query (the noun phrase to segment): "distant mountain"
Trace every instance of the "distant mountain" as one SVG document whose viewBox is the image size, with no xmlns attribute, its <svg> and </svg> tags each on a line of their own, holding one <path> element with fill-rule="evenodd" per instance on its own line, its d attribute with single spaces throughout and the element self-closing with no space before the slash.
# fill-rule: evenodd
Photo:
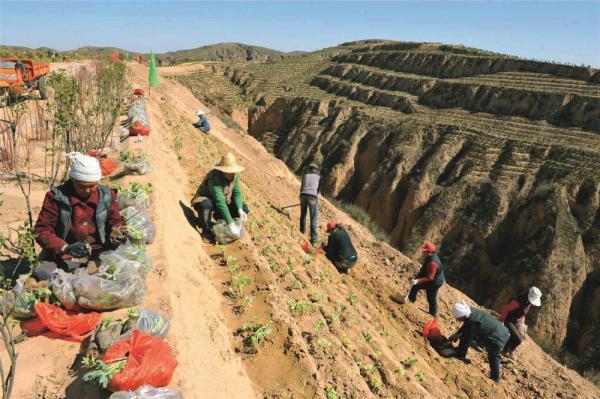
<svg viewBox="0 0 600 399">
<path fill-rule="evenodd" d="M 175 62 L 198 61 L 272 61 L 280 60 L 288 55 L 282 52 L 262 47 L 249 45 L 238 43 L 219 43 L 217 44 L 209 45 L 196 48 L 158 54 L 159 58 L 168 59 L 169 56 Z"/>
<path fill-rule="evenodd" d="M 276 61 L 286 57 L 292 54 L 297 55 L 303 53 L 298 51 L 291 53 L 286 53 L 262 47 L 237 43 L 220 43 L 191 49 L 187 49 L 162 53 L 156 53 L 157 57 L 165 62 L 169 60 L 176 63 L 196 61 L 236 61 L 240 62 L 247 61 Z M 106 57 L 111 56 L 115 51 L 123 54 L 127 52 L 133 57 L 142 54 L 146 56 L 150 55 L 114 47 L 85 46 L 72 50 L 64 51 L 63 52 L 46 47 L 41 47 L 36 49 L 20 46 L 0 46 L 0 56 L 16 56 L 23 53 L 29 53 L 54 52 L 80 56 L 86 56 L 93 57 L 97 56 Z"/>
</svg>

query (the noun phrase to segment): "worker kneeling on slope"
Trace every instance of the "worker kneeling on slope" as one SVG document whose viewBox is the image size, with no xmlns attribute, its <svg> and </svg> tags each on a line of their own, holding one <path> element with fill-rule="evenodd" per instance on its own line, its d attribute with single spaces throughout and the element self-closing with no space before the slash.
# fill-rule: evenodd
<svg viewBox="0 0 600 399">
<path fill-rule="evenodd" d="M 500 316 L 500 320 L 508 328 L 510 335 L 508 342 L 503 350 L 507 355 L 512 355 L 515 350 L 522 342 L 526 333 L 527 329 L 525 322 L 525 317 L 532 306 L 541 306 L 541 300 L 542 292 L 536 287 L 531 287 L 529 291 L 511 299 L 503 309 Z"/>
<path fill-rule="evenodd" d="M 116 193 L 108 187 L 98 184 L 102 176 L 100 165 L 96 158 L 76 153 L 67 154 L 72 162 L 69 178 L 63 185 L 51 189 L 46 195 L 34 229 L 36 241 L 42 248 L 41 259 L 43 263 L 34 270 L 34 277 L 47 280 L 58 266 L 68 272 L 85 265 L 89 259 L 94 259 L 103 251 L 114 249 L 127 240 L 123 230 L 116 227 L 126 226 L 126 222 L 120 213 L 116 200 Z"/>
<path fill-rule="evenodd" d="M 193 126 L 205 133 L 209 133 L 210 129 L 211 131 L 211 126 L 206 116 L 204 111 L 200 108 L 197 112 L 199 119 L 197 122 L 193 123 Z"/>
<path fill-rule="evenodd" d="M 234 218 L 239 218 L 242 222 L 246 220 L 248 211 L 247 205 L 244 203 L 240 187 L 238 174 L 244 170 L 244 167 L 238 164 L 234 155 L 230 153 L 226 153 L 222 158 L 219 164 L 214 166 L 198 189 L 191 203 L 199 216 L 203 239 L 209 242 L 214 242 L 214 235 L 212 231 L 212 216 L 214 211 L 216 211 L 218 219 L 223 219 L 227 225 L 227 231 L 228 235 L 239 238 L 241 233 L 241 228 L 239 224 L 235 223 Z"/>
<path fill-rule="evenodd" d="M 349 235 L 346 229 L 341 225 L 333 221 L 329 221 L 327 225 L 327 232 L 330 233 L 327 244 L 325 248 L 326 257 L 333 263 L 340 272 L 346 273 L 358 262 L 357 253 L 352 243 Z"/>
<path fill-rule="evenodd" d="M 460 321 L 464 322 L 460 329 L 448 339 L 452 341 L 460 340 L 459 345 L 456 351 L 456 357 L 460 359 L 465 363 L 469 363 L 466 357 L 469 346 L 473 340 L 486 347 L 490 369 L 490 377 L 497 383 L 500 378 L 500 354 L 509 339 L 509 333 L 508 329 L 490 314 L 478 309 L 471 309 L 464 300 L 453 305 L 452 310 L 452 315 Z"/>
</svg>

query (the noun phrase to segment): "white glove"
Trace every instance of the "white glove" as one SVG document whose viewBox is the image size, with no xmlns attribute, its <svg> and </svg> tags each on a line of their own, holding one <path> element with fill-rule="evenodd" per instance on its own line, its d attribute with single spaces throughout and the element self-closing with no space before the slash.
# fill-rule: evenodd
<svg viewBox="0 0 600 399">
<path fill-rule="evenodd" d="M 241 232 L 241 227 L 234 223 L 230 223 L 227 227 L 227 233 L 231 236 L 235 237 L 239 237 Z"/>
<path fill-rule="evenodd" d="M 247 220 L 247 213 L 242 209 L 238 209 L 238 213 L 241 221 L 244 222 Z"/>
<path fill-rule="evenodd" d="M 414 279 L 412 280 L 411 281 L 411 285 L 415 286 L 416 285 L 419 283 L 418 279 Z"/>
</svg>

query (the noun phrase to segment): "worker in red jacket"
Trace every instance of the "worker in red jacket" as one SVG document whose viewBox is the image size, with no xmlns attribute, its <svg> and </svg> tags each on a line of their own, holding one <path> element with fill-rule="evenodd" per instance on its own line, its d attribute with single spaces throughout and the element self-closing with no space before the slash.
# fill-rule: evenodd
<svg viewBox="0 0 600 399">
<path fill-rule="evenodd" d="M 43 249 L 40 257 L 43 262 L 34 272 L 34 276 L 39 279 L 48 279 L 57 267 L 70 272 L 83 264 L 72 259 L 93 259 L 103 251 L 115 248 L 125 241 L 126 237 L 120 226 L 125 226 L 126 222 L 120 214 L 116 199 L 116 194 L 109 187 L 98 184 L 102 176 L 99 163 L 96 158 L 72 152 L 69 156 L 72 162 L 69 178 L 62 186 L 52 188 L 46 195 L 34 229 L 36 241 Z"/>
<path fill-rule="evenodd" d="M 423 256 L 423 261 L 420 269 L 415 278 L 411 280 L 411 288 L 408 297 L 409 302 L 415 302 L 418 291 L 425 290 L 429 307 L 429 313 L 436 318 L 437 312 L 437 294 L 439 289 L 445 282 L 445 278 L 443 266 L 441 261 L 437 254 L 436 245 L 430 242 L 426 242 L 419 249 Z"/>
<path fill-rule="evenodd" d="M 510 333 L 509 339 L 504 349 L 505 353 L 511 355 L 522 342 L 527 329 L 525 322 L 525 317 L 532 306 L 541 306 L 541 300 L 542 292 L 536 287 L 531 287 L 528 292 L 512 298 L 503 309 L 500 315 L 500 320 L 508 329 Z"/>
</svg>

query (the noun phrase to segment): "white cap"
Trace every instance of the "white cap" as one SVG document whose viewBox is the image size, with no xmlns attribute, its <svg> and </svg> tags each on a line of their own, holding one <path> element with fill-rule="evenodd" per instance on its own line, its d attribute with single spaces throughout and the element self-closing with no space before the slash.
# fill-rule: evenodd
<svg viewBox="0 0 600 399">
<path fill-rule="evenodd" d="M 198 109 L 197 112 L 198 115 L 201 116 L 199 115 L 204 115 L 205 113 L 202 109 Z"/>
<path fill-rule="evenodd" d="M 452 314 L 454 318 L 456 318 L 469 317 L 471 313 L 471 309 L 470 308 L 464 300 L 462 300 L 462 301 L 455 303 L 452 308 Z"/>
<path fill-rule="evenodd" d="M 99 162 L 96 158 L 82 154 L 78 152 L 67 153 L 67 156 L 72 162 L 71 168 L 69 176 L 73 179 L 82 182 L 92 183 L 100 181 L 102 177 L 102 174 Z"/>
<path fill-rule="evenodd" d="M 542 294 L 540 290 L 536 287 L 534 286 L 535 287 L 531 287 L 528 293 L 528 299 L 531 304 L 535 306 L 541 306 L 541 300 Z"/>
</svg>

